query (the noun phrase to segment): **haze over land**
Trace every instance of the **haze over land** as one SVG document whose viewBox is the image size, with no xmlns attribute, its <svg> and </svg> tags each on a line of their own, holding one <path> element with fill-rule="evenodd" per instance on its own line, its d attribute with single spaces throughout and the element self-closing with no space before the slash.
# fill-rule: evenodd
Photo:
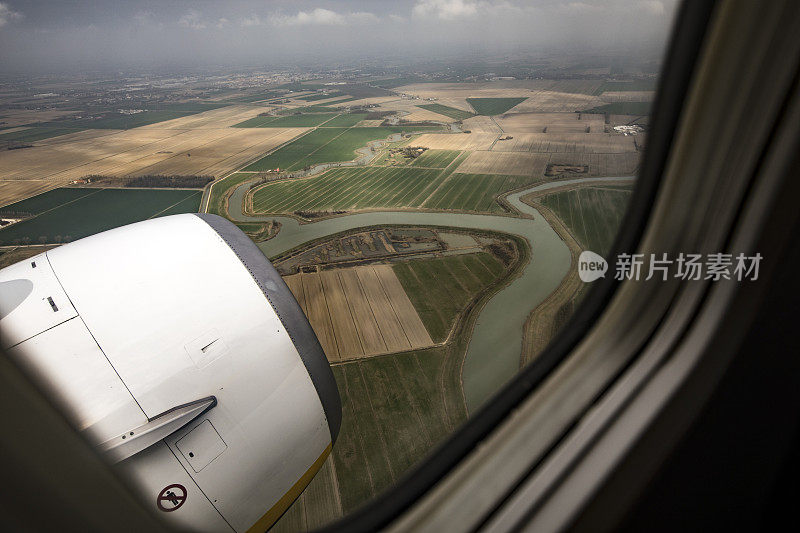
<svg viewBox="0 0 800 533">
<path fill-rule="evenodd" d="M 7 73 L 50 73 L 80 69 L 103 70 L 145 66 L 149 68 L 218 65 L 238 66 L 245 65 L 277 66 L 300 62 L 307 64 L 347 62 L 375 59 L 390 62 L 400 59 L 452 56 L 473 57 L 477 55 L 518 52 L 634 50 L 655 53 L 661 50 L 674 8 L 675 0 L 613 0 L 602 2 L 495 0 L 425 0 L 275 1 L 237 0 L 228 2 L 190 1 L 157 2 L 152 0 L 51 2 L 44 0 L 4 0 L 0 2 L 0 71 Z"/>
</svg>

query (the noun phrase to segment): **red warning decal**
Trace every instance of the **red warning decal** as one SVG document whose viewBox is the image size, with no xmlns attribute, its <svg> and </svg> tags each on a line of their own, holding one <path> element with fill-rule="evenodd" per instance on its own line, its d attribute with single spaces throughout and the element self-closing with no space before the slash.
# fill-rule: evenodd
<svg viewBox="0 0 800 533">
<path fill-rule="evenodd" d="M 185 503 L 187 495 L 186 489 L 183 485 L 177 484 L 173 484 L 164 488 L 159 494 L 157 498 L 157 505 L 160 510 L 166 512 L 171 512 L 177 510 Z"/>
</svg>

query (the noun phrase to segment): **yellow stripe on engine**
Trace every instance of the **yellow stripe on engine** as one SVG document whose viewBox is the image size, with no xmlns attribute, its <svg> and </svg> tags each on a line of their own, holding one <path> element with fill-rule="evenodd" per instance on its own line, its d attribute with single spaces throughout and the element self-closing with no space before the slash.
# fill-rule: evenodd
<svg viewBox="0 0 800 533">
<path fill-rule="evenodd" d="M 318 458 L 312 465 L 289 490 L 257 522 L 247 530 L 247 533 L 266 532 L 286 510 L 299 496 L 317 473 L 320 469 L 329 455 L 332 449 L 332 443 L 330 443 Z"/>
</svg>

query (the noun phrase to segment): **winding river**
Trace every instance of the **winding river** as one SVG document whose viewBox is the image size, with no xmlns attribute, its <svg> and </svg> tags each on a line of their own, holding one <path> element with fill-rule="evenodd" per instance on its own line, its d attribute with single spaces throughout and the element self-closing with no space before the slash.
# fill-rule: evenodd
<svg viewBox="0 0 800 533">
<path fill-rule="evenodd" d="M 471 413 L 518 372 L 524 323 L 532 310 L 557 288 L 571 265 L 570 252 L 566 245 L 536 209 L 522 202 L 521 197 L 530 193 L 576 184 L 598 181 L 632 181 L 634 177 L 614 177 L 592 178 L 588 177 L 540 184 L 506 196 L 507 201 L 520 212 L 533 218 L 516 218 L 504 216 L 392 211 L 354 214 L 303 224 L 291 217 L 261 216 L 247 216 L 242 213 L 241 205 L 248 188 L 248 183 L 241 184 L 231 195 L 229 213 L 232 219 L 242 222 L 277 220 L 283 225 L 277 236 L 258 245 L 268 258 L 312 240 L 360 227 L 384 224 L 434 225 L 473 229 L 482 229 L 514 234 L 527 239 L 531 246 L 531 260 L 521 273 L 508 285 L 496 293 L 485 305 L 478 315 L 468 347 L 462 374 L 463 386 L 468 409 Z"/>
</svg>

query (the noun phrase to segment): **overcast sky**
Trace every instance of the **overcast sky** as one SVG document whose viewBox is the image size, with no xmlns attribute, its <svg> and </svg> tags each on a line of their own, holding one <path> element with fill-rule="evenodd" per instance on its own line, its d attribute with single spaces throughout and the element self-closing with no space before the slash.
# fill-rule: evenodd
<svg viewBox="0 0 800 533">
<path fill-rule="evenodd" d="M 0 70 L 7 72 L 43 72 L 70 69 L 101 69 L 148 65 L 253 65 L 274 66 L 318 60 L 348 62 L 361 56 L 372 58 L 384 54 L 396 56 L 406 52 L 413 56 L 448 54 L 461 49 L 467 54 L 503 51 L 581 50 L 585 51 L 617 49 L 658 50 L 666 40 L 676 0 L 588 0 L 579 2 L 550 0 L 377 0 L 308 1 L 232 0 L 227 1 L 83 0 L 0 0 Z"/>
</svg>

